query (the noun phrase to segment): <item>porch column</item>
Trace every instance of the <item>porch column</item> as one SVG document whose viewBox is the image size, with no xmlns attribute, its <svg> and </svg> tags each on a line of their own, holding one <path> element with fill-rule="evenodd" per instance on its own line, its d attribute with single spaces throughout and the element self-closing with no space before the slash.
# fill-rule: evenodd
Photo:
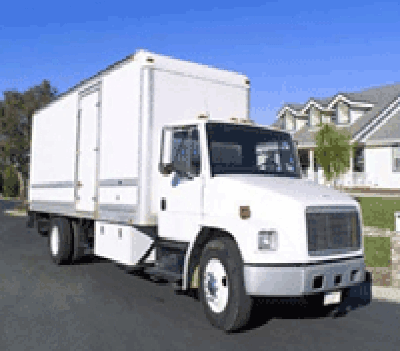
<svg viewBox="0 0 400 351">
<path fill-rule="evenodd" d="M 350 183 L 350 184 L 348 185 L 353 186 L 355 182 L 354 183 L 353 176 L 353 167 L 354 161 L 353 156 L 351 150 L 350 153 L 350 168 L 348 172 L 348 176 Z"/>
<path fill-rule="evenodd" d="M 314 180 L 315 179 L 314 168 L 314 151 L 311 147 L 309 150 L 309 168 L 308 172 L 309 178 L 310 179 Z"/>
</svg>

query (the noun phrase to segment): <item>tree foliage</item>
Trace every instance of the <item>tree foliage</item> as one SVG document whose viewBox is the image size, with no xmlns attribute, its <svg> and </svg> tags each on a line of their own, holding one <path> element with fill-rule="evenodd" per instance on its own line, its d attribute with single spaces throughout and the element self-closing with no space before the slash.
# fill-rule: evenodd
<svg viewBox="0 0 400 351">
<path fill-rule="evenodd" d="M 3 193 L 4 197 L 16 197 L 19 193 L 19 182 L 17 173 L 12 165 L 10 165 L 5 168 L 4 176 Z"/>
<path fill-rule="evenodd" d="M 346 173 L 350 166 L 350 157 L 352 157 L 354 150 L 352 145 L 350 144 L 351 136 L 347 131 L 337 129 L 334 125 L 328 124 L 323 124 L 318 132 L 316 133 L 315 138 L 316 144 L 315 155 L 317 163 L 323 168 L 325 177 L 328 181 L 338 178 L 340 174 Z"/>
<path fill-rule="evenodd" d="M 20 192 L 20 197 L 24 200 L 25 192 L 25 185 L 29 175 L 29 160 L 32 122 L 32 118 L 35 111 L 45 106 L 57 96 L 57 89 L 51 86 L 49 80 L 43 80 L 41 84 L 32 87 L 24 92 L 20 92 L 13 90 L 3 92 L 4 100 L 0 102 L 0 138 L 5 139 L 5 146 L 3 151 L 0 147 L 0 166 L 4 166 L 12 165 L 16 171 L 18 176 Z"/>
</svg>

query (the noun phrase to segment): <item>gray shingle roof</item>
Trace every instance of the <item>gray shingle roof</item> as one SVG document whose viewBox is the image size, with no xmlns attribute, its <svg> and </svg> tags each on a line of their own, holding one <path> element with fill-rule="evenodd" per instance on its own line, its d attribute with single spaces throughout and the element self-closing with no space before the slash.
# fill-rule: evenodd
<svg viewBox="0 0 400 351">
<path fill-rule="evenodd" d="M 277 120 L 272 124 L 270 125 L 273 127 L 277 127 L 282 128 L 282 121 L 279 119 Z"/>
<path fill-rule="evenodd" d="M 329 98 L 312 98 L 312 99 L 320 104 L 320 105 L 327 106 L 332 99 L 332 97 L 327 97 Z"/>
<path fill-rule="evenodd" d="M 373 135 L 367 139 L 373 141 L 371 140 L 378 141 L 388 139 L 399 139 L 400 137 L 400 112 L 398 112 L 386 123 L 373 134 L 371 134 Z"/>
<path fill-rule="evenodd" d="M 370 88 L 357 92 L 339 92 L 334 96 L 327 98 L 313 99 L 323 105 L 327 105 L 338 95 L 343 95 L 352 101 L 372 103 L 375 105 L 368 111 L 351 125 L 347 127 L 342 127 L 343 129 L 347 129 L 353 136 L 365 127 L 394 101 L 400 94 L 400 84 L 392 84 L 383 86 Z M 376 140 L 390 138 L 400 138 L 400 118 L 396 114 L 387 124 L 372 135 L 370 139 Z M 314 128 L 310 130 L 310 126 L 305 126 L 294 134 L 294 139 L 298 141 L 300 145 L 306 143 L 314 143 L 314 134 L 318 131 Z M 294 106 L 300 106 L 295 110 L 299 110 L 306 104 L 290 104 Z"/>
<path fill-rule="evenodd" d="M 360 118 L 356 122 L 352 124 L 349 130 L 353 136 L 364 127 L 368 124 L 393 102 L 400 94 L 400 84 L 395 85 L 385 86 L 379 88 L 375 88 L 369 89 L 361 93 L 357 94 L 352 94 L 350 98 L 363 98 L 368 101 L 374 103 L 374 107 Z"/>
<path fill-rule="evenodd" d="M 290 107 L 296 110 L 301 110 L 303 108 L 304 104 L 294 103 L 286 103 L 285 105 Z"/>
</svg>

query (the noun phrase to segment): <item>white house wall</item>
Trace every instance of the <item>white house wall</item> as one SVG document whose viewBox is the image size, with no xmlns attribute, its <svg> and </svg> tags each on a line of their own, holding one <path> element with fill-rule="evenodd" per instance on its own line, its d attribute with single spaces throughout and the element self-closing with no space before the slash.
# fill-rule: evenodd
<svg viewBox="0 0 400 351">
<path fill-rule="evenodd" d="M 392 149 L 389 147 L 376 147 L 372 148 L 365 148 L 365 172 L 368 178 L 368 180 L 372 182 L 372 184 L 382 188 L 398 188 L 400 183 L 400 172 L 393 172 L 392 168 L 393 166 L 392 153 Z"/>
</svg>

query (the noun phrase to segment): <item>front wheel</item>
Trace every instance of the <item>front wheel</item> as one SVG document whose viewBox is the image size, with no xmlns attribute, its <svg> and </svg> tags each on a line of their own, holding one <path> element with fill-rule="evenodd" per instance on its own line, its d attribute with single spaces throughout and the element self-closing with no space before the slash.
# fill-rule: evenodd
<svg viewBox="0 0 400 351">
<path fill-rule="evenodd" d="M 235 331 L 246 325 L 249 319 L 252 305 L 251 297 L 246 294 L 244 284 L 242 259 L 238 249 L 234 241 L 228 238 L 218 238 L 208 243 L 203 252 L 200 262 L 200 299 L 204 307 L 207 318 L 214 326 L 227 332 Z"/>
</svg>

